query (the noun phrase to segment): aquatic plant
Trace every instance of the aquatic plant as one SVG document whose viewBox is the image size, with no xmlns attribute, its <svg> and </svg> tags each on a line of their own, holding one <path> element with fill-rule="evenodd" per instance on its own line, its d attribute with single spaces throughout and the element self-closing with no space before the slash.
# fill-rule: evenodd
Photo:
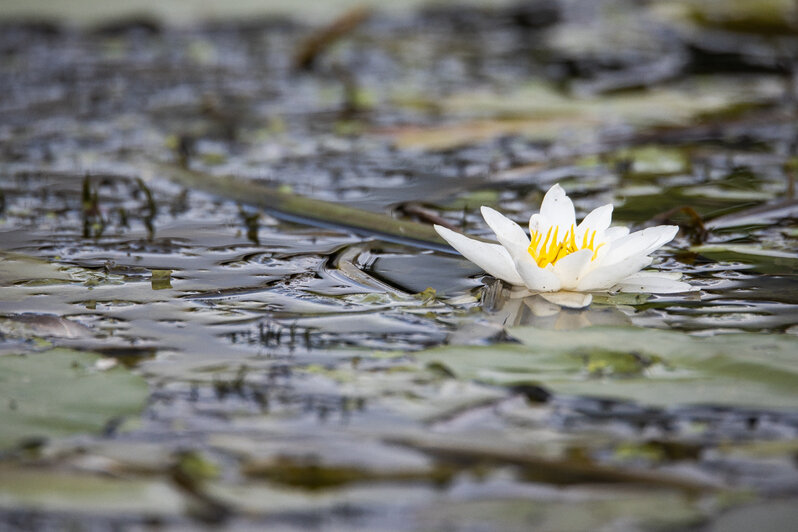
<svg viewBox="0 0 798 532">
<path fill-rule="evenodd" d="M 438 225 L 434 226 L 439 235 L 466 258 L 490 274 L 512 285 L 524 287 L 534 293 L 538 293 L 552 303 L 579 308 L 589 305 L 592 300 L 591 292 L 677 293 L 693 290 L 689 284 L 679 281 L 680 273 L 641 271 L 653 262 L 652 253 L 672 240 L 678 232 L 678 226 L 666 225 L 657 226 L 630 233 L 629 228 L 621 226 L 610 227 L 613 207 L 610 203 L 594 209 L 577 226 L 573 203 L 559 184 L 555 184 L 547 192 L 542 202 L 540 212 L 532 215 L 529 222 L 530 237 L 519 225 L 490 207 L 481 207 L 482 216 L 495 234 L 499 244 L 482 242 Z"/>
</svg>

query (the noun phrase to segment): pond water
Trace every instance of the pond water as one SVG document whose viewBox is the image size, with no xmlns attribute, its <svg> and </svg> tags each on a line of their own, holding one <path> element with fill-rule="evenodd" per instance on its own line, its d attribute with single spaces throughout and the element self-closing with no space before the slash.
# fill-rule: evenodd
<svg viewBox="0 0 798 532">
<path fill-rule="evenodd" d="M 798 516 L 793 502 L 798 487 L 798 204 L 793 195 L 798 156 L 795 7 L 791 2 L 710 4 L 565 1 L 348 13 L 349 31 L 326 44 L 322 24 L 281 16 L 171 26 L 145 16 L 80 27 L 42 20 L 4 22 L 0 36 L 0 515 L 0 530 L 187 529 L 201 525 L 282 530 L 787 530 Z M 488 239 L 478 207 L 489 204 L 523 224 L 553 183 L 560 183 L 575 201 L 578 219 L 605 202 L 615 204 L 614 221 L 637 228 L 664 223 L 680 225 L 677 239 L 656 254 L 655 269 L 679 273 L 699 291 L 673 295 L 597 294 L 587 310 L 561 309 L 534 297 L 515 298 L 506 287 L 425 234 L 436 219 Z M 308 61 L 299 60 L 314 38 L 323 42 Z"/>
</svg>

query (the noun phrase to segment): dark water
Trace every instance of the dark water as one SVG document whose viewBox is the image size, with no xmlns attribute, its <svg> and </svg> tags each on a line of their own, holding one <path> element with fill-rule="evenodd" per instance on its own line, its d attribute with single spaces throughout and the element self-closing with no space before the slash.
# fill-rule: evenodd
<svg viewBox="0 0 798 532">
<path fill-rule="evenodd" d="M 187 529 L 206 523 L 238 529 L 335 530 L 713 530 L 788 529 L 797 514 L 790 501 L 798 488 L 798 313 L 796 205 L 792 196 L 796 160 L 795 18 L 747 2 L 716 9 L 688 3 L 639 5 L 625 2 L 545 2 L 498 8 L 438 8 L 373 16 L 320 55 L 310 70 L 295 69 L 291 58 L 316 27 L 281 19 L 213 23 L 180 29 L 147 20 L 79 30 L 55 23 L 6 23 L 0 34 L 0 345 L 6 380 L 0 380 L 5 423 L 0 478 L 0 529 Z M 249 206 L 176 183 L 169 169 L 187 168 L 207 174 L 229 175 L 331 202 L 428 223 L 430 212 L 473 234 L 489 235 L 477 207 L 491 204 L 521 222 L 538 209 L 543 192 L 559 181 L 574 199 L 579 218 L 600 204 L 615 203 L 615 221 L 637 227 L 672 222 L 683 227 L 675 241 L 657 254 L 656 268 L 680 273 L 702 291 L 686 295 L 597 297 L 588 311 L 559 310 L 510 297 L 502 287 L 454 255 L 354 235 L 347 229 L 282 222 Z M 100 353 L 84 357 L 51 350 L 55 347 Z M 59 374 L 49 362 L 77 356 Z M 61 422 L 41 420 L 40 404 Z"/>
</svg>

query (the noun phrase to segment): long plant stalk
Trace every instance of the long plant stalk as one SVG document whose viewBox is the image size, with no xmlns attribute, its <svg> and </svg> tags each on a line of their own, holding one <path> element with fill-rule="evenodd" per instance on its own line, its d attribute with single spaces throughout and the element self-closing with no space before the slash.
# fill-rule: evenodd
<svg viewBox="0 0 798 532">
<path fill-rule="evenodd" d="M 271 215 L 278 219 L 321 227 L 339 229 L 343 228 L 360 235 L 371 236 L 385 241 L 447 252 L 453 251 L 437 234 L 431 226 L 415 222 L 398 220 L 386 215 L 321 200 L 308 198 L 292 193 L 229 176 L 217 176 L 172 165 L 156 163 L 158 171 L 172 180 L 192 189 L 197 189 L 235 201 L 263 209 Z"/>
</svg>

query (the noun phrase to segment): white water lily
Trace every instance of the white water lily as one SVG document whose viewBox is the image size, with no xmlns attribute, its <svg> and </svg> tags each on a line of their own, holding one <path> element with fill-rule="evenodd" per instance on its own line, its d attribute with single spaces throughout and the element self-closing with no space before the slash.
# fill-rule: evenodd
<svg viewBox="0 0 798 532">
<path fill-rule="evenodd" d="M 555 184 L 545 195 L 539 213 L 532 215 L 529 222 L 530 236 L 517 224 L 493 209 L 483 206 L 481 210 L 483 217 L 495 234 L 499 244 L 486 243 L 437 225 L 435 231 L 466 258 L 491 275 L 513 285 L 523 287 L 553 303 L 568 307 L 579 308 L 589 305 L 592 300 L 591 292 L 679 293 L 692 290 L 691 285 L 679 281 L 680 274 L 643 271 L 654 259 L 649 255 L 672 240 L 678 231 L 678 226 L 658 226 L 631 233 L 627 227 L 610 227 L 613 206 L 609 204 L 596 208 L 577 225 L 573 203 L 559 184 Z"/>
</svg>

